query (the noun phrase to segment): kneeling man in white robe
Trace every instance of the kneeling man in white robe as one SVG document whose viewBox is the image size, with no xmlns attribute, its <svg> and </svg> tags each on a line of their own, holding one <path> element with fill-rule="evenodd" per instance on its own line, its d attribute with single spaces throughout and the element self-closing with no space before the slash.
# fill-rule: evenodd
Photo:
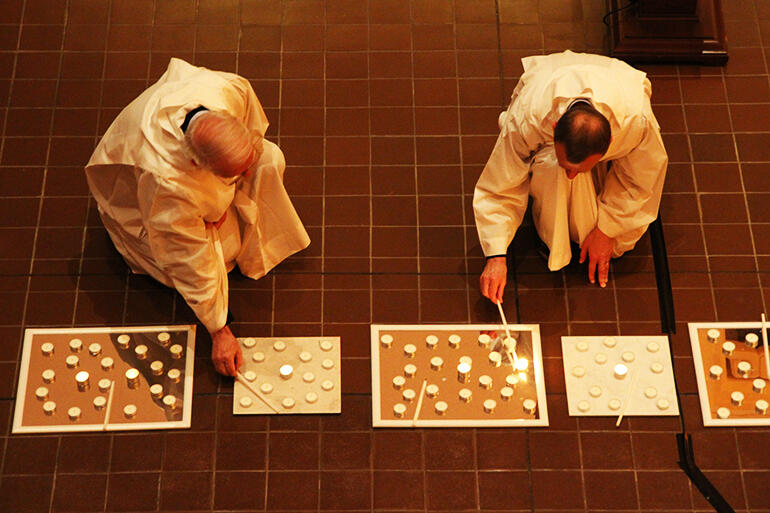
<svg viewBox="0 0 770 513">
<path fill-rule="evenodd" d="M 238 75 L 196 67 L 174 58 L 161 78 L 130 104 L 114 120 L 97 147 L 86 167 L 87 180 L 102 220 L 114 244 L 134 273 L 146 274 L 178 291 L 213 337 L 212 359 L 218 373 L 235 376 L 243 356 L 228 323 L 228 272 L 237 264 L 242 274 L 257 280 L 288 256 L 307 247 L 310 241 L 283 185 L 285 162 L 280 148 L 263 138 L 269 122 L 249 82 Z"/>
<path fill-rule="evenodd" d="M 645 74 L 618 60 L 603 56 L 567 52 L 523 58 L 524 72 L 513 93 L 510 105 L 499 117 L 500 134 L 493 151 L 476 185 L 473 204 L 478 234 L 487 261 L 480 280 L 482 294 L 494 302 L 502 302 L 507 275 L 506 251 L 521 223 L 531 195 L 534 224 L 539 236 L 549 249 L 548 266 L 551 271 L 559 270 L 572 260 L 571 241 L 580 245 L 580 262 L 588 261 L 588 279 L 605 287 L 608 280 L 610 260 L 632 249 L 657 216 L 668 161 L 658 125 L 650 107 L 651 85 Z"/>
</svg>

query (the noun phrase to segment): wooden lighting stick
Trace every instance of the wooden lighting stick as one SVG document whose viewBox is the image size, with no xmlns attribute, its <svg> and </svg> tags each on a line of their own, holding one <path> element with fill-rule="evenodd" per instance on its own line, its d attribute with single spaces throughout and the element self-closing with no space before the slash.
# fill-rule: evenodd
<svg viewBox="0 0 770 513">
<path fill-rule="evenodd" d="M 504 311 L 501 305 L 501 302 L 497 302 L 498 309 L 501 317 L 506 334 L 507 338 L 512 338 L 508 324 L 505 316 Z M 518 360 L 515 349 L 512 352 L 506 351 L 506 354 L 511 362 L 515 366 Z"/>
<path fill-rule="evenodd" d="M 236 377 L 237 381 L 243 385 L 253 394 L 269 407 L 273 412 L 278 413 L 278 410 L 269 402 L 267 398 L 249 383 L 239 371 Z"/>
<path fill-rule="evenodd" d="M 423 402 L 425 392 L 427 383 L 427 379 L 424 379 L 422 385 L 421 390 L 416 407 L 416 410 L 412 422 L 412 426 L 416 425 Z"/>
<path fill-rule="evenodd" d="M 105 409 L 105 415 L 102 430 L 106 431 L 109 421 L 111 411 L 112 401 L 114 393 L 114 388 L 115 382 L 111 380 L 110 387 L 107 402 Z"/>
<path fill-rule="evenodd" d="M 507 338 L 511 338 L 511 336 L 507 321 L 502 307 L 501 302 L 497 302 L 498 309 L 501 316 L 506 334 Z"/>
<path fill-rule="evenodd" d="M 767 324 L 765 313 L 762 313 L 761 317 L 762 323 L 762 336 L 764 349 L 766 372 L 767 372 L 768 380 L 770 380 L 770 350 L 768 347 Z"/>
<path fill-rule="evenodd" d="M 616 427 L 619 427 L 625 413 L 626 409 L 631 397 L 633 391 L 636 385 L 636 381 L 639 374 L 640 373 L 634 372 L 632 376 L 630 384 L 626 394 L 625 400 L 624 400 L 620 414 L 616 422 Z"/>
</svg>

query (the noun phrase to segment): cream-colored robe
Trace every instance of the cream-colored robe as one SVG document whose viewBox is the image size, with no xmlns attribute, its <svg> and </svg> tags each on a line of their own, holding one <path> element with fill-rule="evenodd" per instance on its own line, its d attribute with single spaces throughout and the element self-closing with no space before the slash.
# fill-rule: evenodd
<svg viewBox="0 0 770 513">
<path fill-rule="evenodd" d="M 250 176 L 227 180 L 194 164 L 184 144 L 184 135 L 180 127 L 189 111 L 201 105 L 212 111 L 226 112 L 238 118 L 250 128 L 264 135 L 269 123 L 249 81 L 236 75 L 199 68 L 174 57 L 161 78 L 121 112 L 104 135 L 86 167 L 86 175 L 104 225 L 116 247 L 134 272 L 146 273 L 168 286 L 176 288 L 211 333 L 225 326 L 228 308 L 228 271 L 237 262 L 242 273 L 253 279 L 259 278 L 288 256 L 308 246 L 310 241 L 282 183 L 285 163 L 282 152 L 274 143 L 264 140 L 262 153 Z M 206 226 L 205 222 L 217 222 L 226 211 L 227 219 L 219 229 Z"/>
<path fill-rule="evenodd" d="M 613 256 L 617 257 L 633 247 L 657 215 L 668 161 L 658 125 L 650 106 L 651 85 L 645 74 L 618 60 L 603 56 L 566 51 L 558 54 L 523 58 L 524 72 L 513 93 L 509 108 L 498 118 L 501 131 L 493 151 L 476 185 L 473 204 L 478 233 L 484 254 L 488 256 L 504 254 L 522 221 L 530 194 L 533 199 L 533 216 L 538 234 L 550 249 L 549 269 L 557 270 L 568 264 L 571 258 L 570 239 L 580 244 L 595 226 L 616 241 Z M 612 141 L 600 164 L 590 173 L 583 173 L 570 181 L 558 164 L 553 147 L 553 126 L 575 99 L 586 99 L 607 118 L 611 125 Z"/>
</svg>

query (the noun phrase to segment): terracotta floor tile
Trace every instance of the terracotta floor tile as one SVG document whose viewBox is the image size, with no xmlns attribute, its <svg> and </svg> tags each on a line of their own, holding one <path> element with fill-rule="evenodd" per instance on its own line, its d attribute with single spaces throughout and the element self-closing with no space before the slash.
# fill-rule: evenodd
<svg viewBox="0 0 770 513">
<path fill-rule="evenodd" d="M 94 512 L 103 510 L 108 474 L 96 474 L 94 475 L 61 475 L 57 476 L 53 500 L 52 511 L 71 511 Z M 82 486 L 86 479 L 89 486 Z"/>
<path fill-rule="evenodd" d="M 357 509 L 369 507 L 371 500 L 370 482 L 372 478 L 369 471 L 327 471 L 321 473 L 320 488 L 321 499 L 320 504 L 322 509 Z"/>
<path fill-rule="evenodd" d="M 322 417 L 321 425 L 322 431 L 360 431 L 369 429 L 371 422 L 371 402 L 369 398 L 356 396 L 343 395 L 342 400 L 342 413 L 338 415 Z"/>
<path fill-rule="evenodd" d="M 531 507 L 530 494 L 531 487 L 528 474 L 522 471 L 512 472 L 478 472 L 479 496 L 479 505 L 482 510 L 502 509 L 510 509 L 525 510 Z"/>
<path fill-rule="evenodd" d="M 770 115 L 770 104 L 755 104 L 737 105 L 730 105 L 731 116 L 733 125 L 733 129 L 737 132 L 763 132 L 766 128 L 764 121 L 767 115 Z"/>
<path fill-rule="evenodd" d="M 542 431 L 535 431 L 530 433 L 529 442 L 529 446 L 532 469 L 567 469 L 580 467 L 580 460 L 578 438 L 577 434 L 573 433 L 562 433 Z"/>
<path fill-rule="evenodd" d="M 746 207 L 746 202 L 743 194 L 701 194 L 699 197 L 703 222 L 706 223 L 745 223 L 747 220 Z M 686 222 L 693 222 L 693 220 L 687 220 Z M 695 222 L 698 222 L 696 217 Z"/>
<path fill-rule="evenodd" d="M 113 442 L 110 469 L 113 472 L 157 470 L 161 468 L 163 441 L 163 436 L 156 433 L 132 434 L 115 436 Z"/>
<path fill-rule="evenodd" d="M 376 508 L 390 509 L 394 508 L 413 509 L 420 509 L 424 507 L 424 478 L 422 472 L 402 471 L 375 471 L 373 475 L 374 493 L 373 501 Z"/>
<path fill-rule="evenodd" d="M 747 225 L 710 224 L 703 227 L 707 247 L 709 254 L 721 255 L 728 254 L 753 254 L 750 234 Z"/>
<path fill-rule="evenodd" d="M 725 86 L 721 77 L 684 77 L 680 79 L 682 94 L 684 103 L 724 103 L 726 99 L 725 96 Z M 674 79 L 659 79 L 655 82 L 671 83 Z"/>
<path fill-rule="evenodd" d="M 422 435 L 419 431 L 389 430 L 375 430 L 372 436 L 372 461 L 374 469 L 386 469 L 391 470 L 406 469 L 422 469 Z"/>
<path fill-rule="evenodd" d="M 473 468 L 474 464 L 473 433 L 467 430 L 443 430 L 439 431 L 428 431 L 425 435 L 425 468 L 434 470 L 465 469 Z"/>
<path fill-rule="evenodd" d="M 736 134 L 735 137 L 739 155 L 741 160 L 752 161 L 766 161 L 770 160 L 770 150 L 768 150 L 768 144 L 770 141 L 770 135 L 766 134 Z"/>
<path fill-rule="evenodd" d="M 669 162 L 680 163 L 685 162 L 689 162 L 692 160 L 688 146 L 688 137 L 684 134 L 671 134 L 663 133 L 662 138 L 669 158 Z"/>
<path fill-rule="evenodd" d="M 532 471 L 532 481 L 533 505 L 536 510 L 555 509 L 582 509 L 584 504 L 581 475 L 579 471 L 544 471 Z"/>
<path fill-rule="evenodd" d="M 755 47 L 749 48 L 734 48 L 731 52 L 729 63 L 726 65 L 724 71 L 726 75 L 766 74 L 767 72 L 766 66 L 763 57 L 762 48 Z"/>
<path fill-rule="evenodd" d="M 710 105 L 706 107 L 699 105 L 686 105 L 685 107 L 688 131 L 697 133 L 702 132 L 727 132 L 731 131 L 730 116 L 727 105 Z"/>
<path fill-rule="evenodd" d="M 719 288 L 750 288 L 758 285 L 755 258 L 752 256 L 741 257 L 735 256 L 727 257 L 710 257 L 709 262 L 713 287 Z"/>
<path fill-rule="evenodd" d="M 107 506 L 106 510 L 111 512 L 142 511 L 154 510 L 157 504 L 158 492 L 159 473 L 142 473 L 109 474 L 107 486 Z"/>
<path fill-rule="evenodd" d="M 266 479 L 265 472 L 216 472 L 214 479 L 214 509 L 247 509 L 256 507 L 262 509 L 266 499 Z"/>
<path fill-rule="evenodd" d="M 426 50 L 453 50 L 455 43 L 454 27 L 451 23 L 441 24 L 435 24 L 439 20 L 425 20 L 425 24 L 421 24 L 418 30 L 413 33 L 412 38 L 412 43 L 415 50 L 425 51 Z"/>
<path fill-rule="evenodd" d="M 765 445 L 755 445 L 764 435 L 760 432 L 750 432 L 739 430 L 737 433 L 737 441 L 740 453 L 742 468 L 747 469 L 761 470 L 766 468 L 767 455 L 769 448 Z"/>
<path fill-rule="evenodd" d="M 3 469 L 3 474 L 49 474 L 55 471 L 57 449 L 60 442 L 54 437 L 13 437 L 8 440 L 5 455 L 5 461 Z"/>
<path fill-rule="evenodd" d="M 317 507 L 319 490 L 319 472 L 267 472 L 267 510 L 312 510 Z"/>
<path fill-rule="evenodd" d="M 601 469 L 618 469 L 633 468 L 633 457 L 631 441 L 631 436 L 627 433 L 608 433 L 604 432 L 590 433 L 583 432 L 579 434 L 582 453 L 582 463 L 584 468 Z"/>
<path fill-rule="evenodd" d="M 0 506 L 6 511 L 24 511 L 37 512 L 48 511 L 52 489 L 53 481 L 53 475 L 41 475 L 39 476 L 4 476 L 0 488 Z"/>
<path fill-rule="evenodd" d="M 733 471 L 705 471 L 704 474 L 719 491 L 732 507 L 739 511 L 746 507 L 746 499 L 743 491 L 744 487 L 744 483 L 741 477 L 741 473 Z M 707 509 L 712 507 L 695 488 L 691 487 L 692 500 L 695 510 Z"/>
<path fill-rule="evenodd" d="M 669 472 L 638 472 L 637 477 L 637 483 L 639 494 L 639 501 L 642 509 L 687 509 L 691 507 L 690 498 L 688 493 L 689 482 L 686 476 L 680 471 L 673 471 Z"/>
<path fill-rule="evenodd" d="M 750 473 L 744 473 L 745 488 L 747 493 L 749 507 L 757 509 L 770 507 L 770 501 L 767 495 L 762 492 L 762 483 L 769 477 L 767 472 L 752 472 Z"/>
<path fill-rule="evenodd" d="M 211 500 L 213 474 L 209 472 L 164 472 L 161 477 L 160 500 L 160 507 L 166 510 L 199 510 L 209 507 Z"/>
<path fill-rule="evenodd" d="M 637 503 L 637 491 L 634 485 L 635 476 L 633 472 L 627 471 L 614 471 L 610 472 L 592 471 L 586 471 L 584 475 L 588 508 L 603 509 L 624 509 L 635 508 Z"/>
<path fill-rule="evenodd" d="M 471 472 L 427 472 L 426 478 L 427 500 L 427 505 L 430 510 L 447 510 L 456 511 L 474 508 L 477 502 L 475 488 L 475 475 Z"/>
<path fill-rule="evenodd" d="M 321 438 L 321 468 L 325 470 L 362 469 L 370 467 L 370 456 L 369 456 L 371 441 L 370 433 L 324 433 Z"/>
<path fill-rule="evenodd" d="M 166 435 L 163 456 L 163 466 L 164 470 L 180 471 L 207 470 L 212 468 L 214 448 L 214 437 L 212 433 L 180 433 Z"/>
<path fill-rule="evenodd" d="M 735 149 L 732 136 L 727 134 L 713 135 L 690 135 L 694 161 L 709 162 L 727 162 L 736 160 Z M 742 159 L 746 159 L 745 153 L 759 151 L 751 144 L 756 144 L 753 138 L 746 141 L 750 146 L 746 148 L 741 156 Z M 750 137 L 747 133 L 744 137 Z"/>
<path fill-rule="evenodd" d="M 219 434 L 217 438 L 216 455 L 216 470 L 264 470 L 266 463 L 265 459 L 266 445 L 266 438 L 264 433 L 234 434 Z"/>
</svg>

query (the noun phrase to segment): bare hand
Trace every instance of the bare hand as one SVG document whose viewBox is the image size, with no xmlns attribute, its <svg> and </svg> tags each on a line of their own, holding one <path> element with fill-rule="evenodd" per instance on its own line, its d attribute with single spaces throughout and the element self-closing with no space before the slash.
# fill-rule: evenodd
<svg viewBox="0 0 770 513">
<path fill-rule="evenodd" d="M 224 222 L 227 216 L 227 211 L 225 211 L 223 215 L 218 221 L 214 222 L 210 222 L 206 221 L 205 224 L 207 228 L 213 227 L 214 228 L 219 229 Z"/>
<path fill-rule="evenodd" d="M 218 331 L 212 334 L 212 360 L 216 370 L 221 374 L 235 377 L 243 362 L 243 357 L 241 349 L 235 337 L 227 325 Z"/>
<path fill-rule="evenodd" d="M 486 297 L 495 303 L 502 303 L 507 276 L 507 268 L 506 257 L 502 256 L 488 259 L 480 278 L 480 288 L 482 295 Z"/>
<path fill-rule="evenodd" d="M 598 268 L 598 280 L 601 287 L 605 287 L 608 281 L 609 269 L 609 264 L 614 246 L 614 239 L 607 236 L 596 226 L 584 240 L 581 246 L 580 264 L 584 262 L 587 255 L 589 260 L 588 267 L 588 275 L 590 283 L 594 284 Z"/>
</svg>

